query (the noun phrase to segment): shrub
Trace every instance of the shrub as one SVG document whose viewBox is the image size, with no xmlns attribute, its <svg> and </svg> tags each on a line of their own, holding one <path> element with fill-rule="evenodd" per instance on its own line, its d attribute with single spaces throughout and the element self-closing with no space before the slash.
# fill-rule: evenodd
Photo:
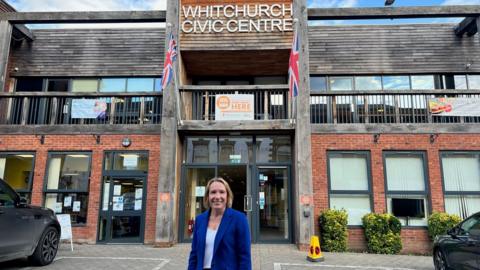
<svg viewBox="0 0 480 270">
<path fill-rule="evenodd" d="M 334 209 L 330 209 L 325 211 L 320 215 L 319 220 L 321 236 L 321 246 L 325 251 L 336 252 L 343 252 L 347 250 L 347 240 L 348 232 L 347 234 L 348 215 L 345 209 L 339 210 Z"/>
<path fill-rule="evenodd" d="M 456 215 L 452 215 L 445 213 L 438 212 L 434 212 L 429 216 L 428 221 L 428 230 L 429 236 L 433 239 L 438 235 L 442 235 L 447 233 L 448 230 L 452 228 L 460 222 L 461 222 L 461 218 L 460 217 Z"/>
<path fill-rule="evenodd" d="M 368 252 L 372 253 L 387 254 L 396 254 L 400 252 L 402 248 L 401 235 L 400 237 L 401 228 L 401 224 L 398 218 L 390 214 L 379 214 L 371 213 L 366 215 L 362 218 L 367 244 Z"/>
</svg>

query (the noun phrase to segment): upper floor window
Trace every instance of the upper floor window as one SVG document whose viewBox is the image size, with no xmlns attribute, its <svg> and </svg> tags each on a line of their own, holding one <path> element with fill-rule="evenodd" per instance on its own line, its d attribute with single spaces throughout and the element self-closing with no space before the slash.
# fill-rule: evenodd
<svg viewBox="0 0 480 270">
<path fill-rule="evenodd" d="M 410 88 L 410 80 L 409 76 L 383 76 L 383 86 L 385 90 L 409 90 Z"/>
<path fill-rule="evenodd" d="M 382 90 L 382 81 L 380 76 L 357 76 L 359 77 L 355 77 L 355 89 L 364 91 L 365 90 Z"/>
</svg>

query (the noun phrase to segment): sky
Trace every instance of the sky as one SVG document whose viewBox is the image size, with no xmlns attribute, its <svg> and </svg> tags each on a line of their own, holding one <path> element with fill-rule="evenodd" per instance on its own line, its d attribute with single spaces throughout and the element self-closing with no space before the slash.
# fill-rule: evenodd
<svg viewBox="0 0 480 270">
<path fill-rule="evenodd" d="M 18 11 L 26 12 L 41 11 L 111 11 L 144 10 L 166 10 L 166 0 L 5 0 Z M 382 7 L 384 4 L 384 0 L 307 0 L 308 7 L 315 8 L 350 7 Z M 406 6 L 427 6 L 450 5 L 480 5 L 480 0 L 396 0 L 393 7 Z M 428 19 L 426 20 L 397 20 L 393 22 L 389 20 L 374 21 L 378 23 L 398 23 L 407 22 L 420 23 L 457 22 L 462 19 Z M 317 23 L 320 24 L 327 24 L 331 25 L 346 24 L 371 23 L 373 21 L 342 21 L 338 20 Z M 118 27 L 138 27 L 140 24 L 112 24 Z M 100 25 L 84 25 L 84 27 L 111 27 L 111 24 L 106 24 Z M 157 27 L 162 24 L 141 24 L 141 27 Z M 78 25 L 58 25 L 54 27 L 63 27 L 78 28 Z M 42 27 L 37 25 L 35 28 Z"/>
</svg>

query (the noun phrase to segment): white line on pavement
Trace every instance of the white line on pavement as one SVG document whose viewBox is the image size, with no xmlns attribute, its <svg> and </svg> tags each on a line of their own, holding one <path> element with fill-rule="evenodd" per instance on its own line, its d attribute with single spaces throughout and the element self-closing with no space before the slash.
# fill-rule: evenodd
<svg viewBox="0 0 480 270">
<path fill-rule="evenodd" d="M 164 266 L 170 262 L 170 260 L 161 258 L 149 258 L 129 257 L 77 257 L 73 256 L 71 257 L 58 257 L 54 260 L 69 259 L 96 259 L 115 260 L 134 260 L 153 261 L 161 261 L 161 263 L 151 270 L 159 270 L 163 268 Z"/>
<path fill-rule="evenodd" d="M 274 270 L 282 270 L 282 266 L 292 266 L 311 267 L 315 267 L 319 268 L 322 267 L 337 268 L 358 269 L 362 269 L 383 270 L 413 270 L 415 269 L 405 268 L 400 268 L 384 267 L 366 266 L 362 266 L 342 265 L 327 265 L 323 264 L 319 265 L 303 264 L 281 263 L 274 263 Z"/>
</svg>

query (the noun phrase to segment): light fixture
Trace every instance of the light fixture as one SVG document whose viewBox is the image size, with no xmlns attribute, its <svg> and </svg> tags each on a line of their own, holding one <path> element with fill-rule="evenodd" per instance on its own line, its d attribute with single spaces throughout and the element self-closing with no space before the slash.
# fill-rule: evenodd
<svg viewBox="0 0 480 270">
<path fill-rule="evenodd" d="M 380 138 L 380 135 L 382 134 L 377 134 L 379 133 L 373 135 L 373 141 L 374 143 L 378 143 L 378 142 Z"/>
<path fill-rule="evenodd" d="M 384 5 L 387 6 L 391 6 L 395 1 L 396 0 L 385 0 L 385 1 Z"/>
<path fill-rule="evenodd" d="M 36 135 L 36 136 L 39 140 L 39 141 L 42 146 L 45 142 L 45 135 Z"/>
<path fill-rule="evenodd" d="M 96 144 L 100 144 L 101 140 L 101 135 L 95 134 L 92 136 L 95 138 Z"/>
<path fill-rule="evenodd" d="M 125 147 L 129 147 L 131 144 L 131 139 L 128 137 L 124 137 L 122 140 L 122 146 Z"/>
<path fill-rule="evenodd" d="M 434 143 L 437 138 L 438 138 L 438 134 L 430 134 L 429 139 L 430 143 Z"/>
</svg>

